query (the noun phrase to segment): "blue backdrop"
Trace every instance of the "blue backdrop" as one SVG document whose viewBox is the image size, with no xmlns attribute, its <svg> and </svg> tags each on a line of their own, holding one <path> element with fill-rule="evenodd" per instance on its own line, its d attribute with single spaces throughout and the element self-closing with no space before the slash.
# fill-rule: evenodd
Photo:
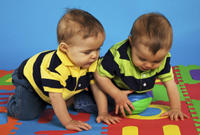
<svg viewBox="0 0 200 135">
<path fill-rule="evenodd" d="M 105 54 L 108 49 L 114 44 L 128 37 L 130 30 L 135 19 L 142 14 L 150 12 L 158 12 L 163 14 L 168 18 L 172 25 L 174 32 L 174 36 L 173 45 L 171 51 L 172 57 L 171 64 L 172 66 L 179 65 L 200 65 L 200 55 L 199 53 L 200 49 L 199 45 L 200 37 L 200 0 L 175 0 L 173 1 L 165 0 L 116 0 L 53 0 L 0 0 L 0 69 L 8 70 L 15 69 L 25 59 L 41 51 L 56 49 L 58 45 L 56 37 L 56 28 L 59 20 L 65 12 L 65 8 L 79 8 L 87 11 L 94 15 L 104 26 L 106 33 L 106 38 L 100 53 L 101 56 Z"/>
</svg>

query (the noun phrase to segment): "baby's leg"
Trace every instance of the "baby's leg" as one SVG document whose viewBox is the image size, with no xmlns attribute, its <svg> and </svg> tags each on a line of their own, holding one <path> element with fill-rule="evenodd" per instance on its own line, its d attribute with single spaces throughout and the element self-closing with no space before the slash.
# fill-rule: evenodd
<svg viewBox="0 0 200 135">
<path fill-rule="evenodd" d="M 75 95 L 74 98 L 74 107 L 78 112 L 93 113 L 98 113 L 98 111 L 96 103 L 93 96 L 92 92 L 88 91 L 82 91 L 82 92 Z"/>
<path fill-rule="evenodd" d="M 18 119 L 23 120 L 31 120 L 37 118 L 45 109 L 47 105 L 35 92 L 31 87 L 31 86 L 27 80 L 21 79 L 17 76 L 17 71 L 18 70 L 14 71 L 13 76 L 12 74 L 13 83 L 16 87 L 15 92 L 15 94 L 11 96 L 7 104 L 7 114 L 8 116 L 12 116 Z"/>
<path fill-rule="evenodd" d="M 91 91 L 91 90 L 87 91 L 83 91 L 80 93 L 74 96 L 74 108 L 77 109 L 78 112 L 93 113 L 98 113 L 98 109 L 96 103 L 92 92 Z M 115 110 L 115 103 L 114 99 L 107 95 L 108 105 L 108 112 L 111 112 Z"/>
<path fill-rule="evenodd" d="M 7 104 L 7 114 L 8 116 L 12 116 L 18 119 L 23 120 L 31 120 L 37 118 L 45 109 L 47 105 L 44 102 L 38 95 L 36 95 L 28 90 L 23 88 L 23 86 L 19 86 L 16 90 L 15 94 L 12 96 L 10 98 Z"/>
</svg>

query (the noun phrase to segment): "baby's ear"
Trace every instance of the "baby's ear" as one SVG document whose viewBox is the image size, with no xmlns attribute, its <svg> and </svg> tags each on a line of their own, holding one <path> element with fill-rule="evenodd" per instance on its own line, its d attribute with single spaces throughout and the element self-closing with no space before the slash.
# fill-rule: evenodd
<svg viewBox="0 0 200 135">
<path fill-rule="evenodd" d="M 59 44 L 60 51 L 61 50 L 63 52 L 67 52 L 68 48 L 68 45 L 66 43 L 62 42 Z"/>
<path fill-rule="evenodd" d="M 130 44 L 132 45 L 132 41 L 131 36 L 128 36 Z"/>
</svg>

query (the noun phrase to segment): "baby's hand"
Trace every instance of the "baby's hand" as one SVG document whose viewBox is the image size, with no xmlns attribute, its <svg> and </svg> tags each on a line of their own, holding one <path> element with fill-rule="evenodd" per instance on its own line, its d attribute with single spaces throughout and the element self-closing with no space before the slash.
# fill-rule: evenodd
<svg viewBox="0 0 200 135">
<path fill-rule="evenodd" d="M 66 129 L 71 130 L 82 131 L 82 129 L 86 130 L 90 130 L 91 128 L 92 127 L 88 124 L 84 122 L 80 121 L 72 120 L 72 121 L 68 123 L 65 127 Z"/>
<path fill-rule="evenodd" d="M 109 125 L 110 124 L 115 124 L 119 122 L 120 122 L 121 118 L 109 115 L 108 113 L 104 112 L 100 113 L 99 114 L 99 115 L 96 119 L 97 123 L 100 123 L 102 121 Z"/>
<path fill-rule="evenodd" d="M 183 113 L 182 112 L 180 109 L 172 109 L 174 108 L 171 109 L 168 111 L 162 114 L 160 117 L 168 116 L 170 119 L 171 120 L 179 121 L 178 120 L 179 117 L 181 119 L 179 120 L 184 120 L 184 118 L 188 118 L 187 119 L 190 117 Z"/>
<path fill-rule="evenodd" d="M 120 91 L 114 100 L 115 100 L 116 106 L 115 113 L 118 114 L 119 109 L 123 116 L 127 116 L 126 115 L 124 111 L 125 108 L 129 114 L 132 114 L 131 110 L 130 109 L 130 108 L 134 110 L 135 110 L 135 109 L 131 102 L 128 98 L 127 96 L 129 96 L 127 95 L 133 92 L 132 90 L 129 90 L 125 91 Z"/>
</svg>

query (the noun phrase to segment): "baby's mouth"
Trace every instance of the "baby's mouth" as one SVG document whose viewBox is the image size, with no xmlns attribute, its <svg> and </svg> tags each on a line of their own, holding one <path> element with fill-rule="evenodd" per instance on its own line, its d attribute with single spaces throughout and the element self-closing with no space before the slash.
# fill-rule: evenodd
<svg viewBox="0 0 200 135">
<path fill-rule="evenodd" d="M 149 70 L 149 68 L 141 68 L 142 72 L 143 71 Z"/>
</svg>

